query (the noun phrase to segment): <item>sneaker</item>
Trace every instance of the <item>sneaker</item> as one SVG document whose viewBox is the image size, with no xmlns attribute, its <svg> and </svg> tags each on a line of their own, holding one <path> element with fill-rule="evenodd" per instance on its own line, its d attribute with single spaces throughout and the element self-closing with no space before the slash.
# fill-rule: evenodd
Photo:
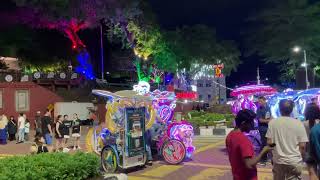
<svg viewBox="0 0 320 180">
<path fill-rule="evenodd" d="M 149 161 L 146 163 L 148 166 L 152 166 L 153 162 L 154 161 Z"/>
<path fill-rule="evenodd" d="M 73 148 L 74 151 L 77 149 L 75 145 Z"/>
<path fill-rule="evenodd" d="M 259 162 L 258 165 L 262 166 L 266 166 L 268 164 L 265 162 Z"/>
<path fill-rule="evenodd" d="M 82 147 L 78 146 L 77 149 L 80 150 L 81 148 Z"/>
<path fill-rule="evenodd" d="M 63 152 L 66 153 L 70 151 L 68 148 L 63 148 Z"/>
</svg>

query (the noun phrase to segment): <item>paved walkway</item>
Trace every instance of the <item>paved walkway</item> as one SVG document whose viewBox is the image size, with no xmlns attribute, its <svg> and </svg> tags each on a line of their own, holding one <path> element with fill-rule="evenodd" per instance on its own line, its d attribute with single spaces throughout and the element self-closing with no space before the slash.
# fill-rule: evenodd
<svg viewBox="0 0 320 180">
<path fill-rule="evenodd" d="M 129 180 L 232 180 L 231 168 L 229 162 L 228 157 L 225 150 L 224 140 L 222 139 L 199 138 L 195 140 L 195 145 L 197 146 L 197 150 L 192 161 L 186 162 L 182 164 L 174 166 L 165 164 L 164 162 L 157 162 L 152 166 L 138 171 L 134 171 L 129 173 Z M 258 167 L 258 180 L 272 180 L 272 173 L 271 166 L 267 167 Z M 308 172 L 304 171 L 303 179 L 307 179 L 307 173 Z M 199 147 L 199 142 L 206 145 Z"/>
<path fill-rule="evenodd" d="M 179 165 L 168 165 L 161 161 L 154 162 L 152 166 L 147 166 L 143 169 L 132 169 L 127 171 L 129 176 L 129 180 L 232 180 L 231 169 L 228 159 L 228 157 L 225 151 L 224 139 L 217 137 L 195 137 L 194 142 L 195 147 L 196 145 L 196 151 L 192 160 L 188 162 L 185 162 Z M 31 143 L 17 144 L 14 142 L 10 142 L 9 144 L 0 146 L 0 158 L 16 155 L 21 155 L 29 153 Z M 272 180 L 272 176 L 271 167 L 259 167 L 258 172 L 259 180 Z M 85 148 L 85 133 L 87 132 L 87 128 L 82 131 L 83 135 L 81 139 L 81 146 Z M 304 172 L 304 179 L 308 179 L 306 170 Z"/>
</svg>

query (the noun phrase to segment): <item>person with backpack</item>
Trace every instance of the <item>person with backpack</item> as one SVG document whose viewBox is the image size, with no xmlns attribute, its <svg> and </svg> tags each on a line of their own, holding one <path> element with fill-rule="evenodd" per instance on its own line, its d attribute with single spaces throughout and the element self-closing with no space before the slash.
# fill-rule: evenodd
<svg viewBox="0 0 320 180">
<path fill-rule="evenodd" d="M 256 116 L 254 112 L 250 110 L 245 109 L 238 112 L 238 113 L 235 119 L 236 124 L 236 128 L 227 135 L 226 142 L 226 146 L 232 170 L 233 180 L 257 180 L 257 169 L 256 165 L 262 158 L 265 154 L 272 150 L 272 146 L 265 146 L 260 153 L 255 156 L 254 150 L 253 146 L 251 142 L 244 134 L 250 132 L 254 127 L 254 120 Z"/>
</svg>

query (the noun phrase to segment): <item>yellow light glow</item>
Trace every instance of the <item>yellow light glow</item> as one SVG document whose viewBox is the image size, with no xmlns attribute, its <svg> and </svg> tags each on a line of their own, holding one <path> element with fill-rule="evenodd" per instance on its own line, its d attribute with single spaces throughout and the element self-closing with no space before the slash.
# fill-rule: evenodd
<svg viewBox="0 0 320 180">
<path fill-rule="evenodd" d="M 137 55 L 138 55 L 138 53 L 136 49 L 134 49 L 134 54 Z"/>
</svg>

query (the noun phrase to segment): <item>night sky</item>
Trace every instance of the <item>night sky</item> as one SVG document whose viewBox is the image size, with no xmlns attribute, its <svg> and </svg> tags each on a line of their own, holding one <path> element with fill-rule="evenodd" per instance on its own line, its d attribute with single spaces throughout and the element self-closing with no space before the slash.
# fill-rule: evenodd
<svg viewBox="0 0 320 180">
<path fill-rule="evenodd" d="M 220 39 L 231 40 L 235 41 L 243 55 L 241 58 L 242 63 L 238 68 L 237 72 L 233 72 L 230 77 L 227 78 L 227 84 L 229 87 L 233 87 L 237 85 L 245 84 L 256 80 L 256 70 L 259 65 L 261 74 L 260 72 L 261 79 L 268 79 L 267 83 L 271 84 L 276 82 L 279 74 L 275 64 L 265 64 L 261 59 L 263 58 L 257 56 L 247 57 L 244 56 L 245 47 L 243 45 L 244 36 L 242 35 L 247 29 L 246 19 L 263 8 L 268 0 L 245 0 L 241 1 L 237 0 L 200 0 L 196 1 L 192 0 L 150 0 L 153 10 L 157 15 L 157 19 L 161 26 L 166 29 L 173 29 L 178 26 L 188 25 L 203 24 L 215 28 Z"/>
</svg>

